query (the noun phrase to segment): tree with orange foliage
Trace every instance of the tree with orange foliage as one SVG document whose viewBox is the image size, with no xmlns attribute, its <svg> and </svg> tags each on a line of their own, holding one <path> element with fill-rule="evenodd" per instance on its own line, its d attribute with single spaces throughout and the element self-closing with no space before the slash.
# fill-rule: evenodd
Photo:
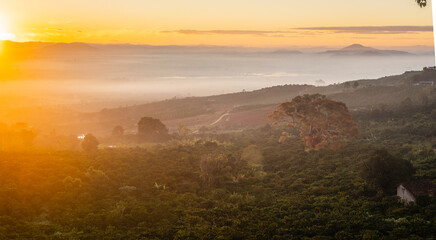
<svg viewBox="0 0 436 240">
<path fill-rule="evenodd" d="M 284 123 L 288 126 L 298 131 L 299 135 L 305 144 L 306 151 L 313 150 L 318 150 L 324 148 L 336 149 L 341 147 L 342 143 L 348 139 L 360 137 L 358 126 L 354 122 L 345 104 L 341 102 L 330 100 L 326 96 L 319 94 L 306 95 L 294 97 L 291 102 L 285 102 L 279 105 L 277 109 L 269 116 L 277 124 Z M 284 132 L 279 140 L 280 144 L 290 137 L 290 132 Z"/>
</svg>

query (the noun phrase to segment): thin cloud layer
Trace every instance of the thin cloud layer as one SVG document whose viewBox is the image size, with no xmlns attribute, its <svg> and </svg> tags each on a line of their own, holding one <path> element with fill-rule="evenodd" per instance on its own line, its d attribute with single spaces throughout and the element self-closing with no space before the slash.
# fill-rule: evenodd
<svg viewBox="0 0 436 240">
<path fill-rule="evenodd" d="M 285 37 L 291 35 L 295 36 L 298 35 L 321 35 L 327 33 L 336 33 L 341 34 L 341 33 L 364 34 L 411 34 L 423 32 L 433 32 L 433 26 L 356 26 L 350 27 L 342 26 L 340 27 L 315 27 L 293 28 L 290 30 L 268 30 L 270 31 L 262 30 L 206 30 L 184 29 L 169 31 L 161 31 L 161 33 L 172 33 L 188 35 L 246 35 L 257 36 L 280 37 Z"/>
<path fill-rule="evenodd" d="M 282 36 L 279 34 L 286 34 L 295 33 L 295 31 L 273 31 L 251 30 L 199 30 L 185 29 L 181 29 L 183 30 L 167 31 L 162 31 L 162 33 L 175 33 L 189 35 L 212 35 L 210 34 L 219 35 L 244 35 L 265 36 L 271 36 L 269 35 L 278 36 Z"/>
<path fill-rule="evenodd" d="M 298 28 L 294 28 L 294 30 L 298 30 L 321 31 L 331 31 L 335 33 L 342 33 L 365 34 L 406 34 L 422 32 L 433 32 L 433 26 L 356 26 L 354 27 L 316 27 Z"/>
</svg>

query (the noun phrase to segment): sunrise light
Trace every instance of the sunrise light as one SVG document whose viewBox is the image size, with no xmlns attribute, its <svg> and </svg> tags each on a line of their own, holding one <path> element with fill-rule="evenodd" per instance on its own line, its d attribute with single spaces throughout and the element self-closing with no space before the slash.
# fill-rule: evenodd
<svg viewBox="0 0 436 240">
<path fill-rule="evenodd" d="M 252 239 L 436 239 L 436 24 L 436 0 L 310 0 L 185 0 L 0 0 L 0 240 L 47 239 L 177 239 L 181 240 Z"/>
<path fill-rule="evenodd" d="M 10 30 L 10 28 L 9 23 L 7 19 L 4 15 L 0 14 L 0 40 L 13 40 L 15 39 L 15 35 L 13 33 L 9 32 Z"/>
</svg>

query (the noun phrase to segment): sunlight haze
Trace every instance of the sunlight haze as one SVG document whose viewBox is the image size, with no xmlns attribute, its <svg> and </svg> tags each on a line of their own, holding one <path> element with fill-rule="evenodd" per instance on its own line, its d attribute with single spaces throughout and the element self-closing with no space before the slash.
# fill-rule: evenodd
<svg viewBox="0 0 436 240">
<path fill-rule="evenodd" d="M 304 1 L 290 1 L 278 0 L 266 5 L 264 0 L 246 1 L 216 1 L 201 1 L 197 0 L 183 1 L 168 0 L 154 1 L 129 0 L 125 1 L 61 1 L 48 0 L 44 1 L 22 0 L 18 1 L 1 1 L 0 11 L 4 12 L 12 25 L 10 30 L 16 37 L 16 41 L 75 42 L 114 43 L 134 43 L 158 45 L 196 45 L 201 44 L 216 45 L 263 46 L 321 45 L 326 46 L 341 46 L 359 41 L 364 44 L 379 46 L 432 45 L 433 36 L 431 31 L 416 30 L 404 31 L 363 31 L 355 32 L 334 30 L 343 27 L 410 26 L 432 26 L 431 8 L 416 8 L 414 2 L 406 0 L 366 1 L 357 1 L 335 0 L 331 1 L 315 0 L 308 3 Z M 300 28 L 318 28 L 320 27 L 331 27 L 331 29 L 319 30 Z"/>
<path fill-rule="evenodd" d="M 50 239 L 91 240 L 255 240 L 342 240 L 347 239 L 413 240 L 436 239 L 436 75 L 434 31 L 431 0 L 111 0 L 0 0 L 0 240 Z"/>
</svg>

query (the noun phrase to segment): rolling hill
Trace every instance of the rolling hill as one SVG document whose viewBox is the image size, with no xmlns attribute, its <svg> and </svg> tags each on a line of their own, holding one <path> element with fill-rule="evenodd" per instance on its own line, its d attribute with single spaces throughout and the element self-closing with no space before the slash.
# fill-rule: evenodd
<svg viewBox="0 0 436 240">
<path fill-rule="evenodd" d="M 138 119 L 146 116 L 160 119 L 174 132 L 181 123 L 194 131 L 204 127 L 214 130 L 236 130 L 261 126 L 268 123 L 268 116 L 278 104 L 290 100 L 297 95 L 318 93 L 326 95 L 332 99 L 345 102 L 351 110 L 372 108 L 381 105 L 397 105 L 406 98 L 410 98 L 414 102 L 419 103 L 423 95 L 435 94 L 434 87 L 430 86 L 416 86 L 412 84 L 416 79 L 423 80 L 436 80 L 436 71 L 432 70 L 407 72 L 401 75 L 389 76 L 373 80 L 365 79 L 321 87 L 310 85 L 284 85 L 265 88 L 253 91 L 232 93 L 203 97 L 176 98 L 150 103 L 131 106 L 106 109 L 96 112 L 86 113 L 70 110 L 62 107 L 44 108 L 39 107 L 22 109 L 23 108 L 5 108 L 0 112 L 3 120 L 9 123 L 20 122 L 26 122 L 43 132 L 48 132 L 54 130 L 59 133 L 76 135 L 84 133 L 93 133 L 99 136 L 105 136 L 110 134 L 114 126 L 121 125 L 129 133 L 136 133 Z"/>
<path fill-rule="evenodd" d="M 420 96 L 426 91 L 426 87 L 411 85 L 413 79 L 424 74 L 424 72 L 407 72 L 401 75 L 389 76 L 374 80 L 359 80 L 350 82 L 351 87 L 354 82 L 358 82 L 358 87 L 346 88 L 346 83 L 320 87 L 309 85 L 287 85 L 265 88 L 249 92 L 242 92 L 204 97 L 194 97 L 178 99 L 174 99 L 133 106 L 110 109 L 105 109 L 99 112 L 89 114 L 80 121 L 82 129 L 88 123 L 97 128 L 86 129 L 96 131 L 100 134 L 108 134 L 113 126 L 120 124 L 133 133 L 136 129 L 136 123 L 142 116 L 149 116 L 161 119 L 171 130 L 175 130 L 181 124 L 194 129 L 198 129 L 203 126 L 210 127 L 213 122 L 214 128 L 231 129 L 237 129 L 260 126 L 268 123 L 268 116 L 278 104 L 290 100 L 297 95 L 319 93 L 324 94 L 335 100 L 344 101 L 351 110 L 369 108 L 381 104 L 396 105 L 406 98 L 410 98 L 416 102 L 420 101 Z M 432 72 L 432 76 L 436 76 L 436 72 Z M 426 78 L 430 77 L 427 72 Z"/>
</svg>

